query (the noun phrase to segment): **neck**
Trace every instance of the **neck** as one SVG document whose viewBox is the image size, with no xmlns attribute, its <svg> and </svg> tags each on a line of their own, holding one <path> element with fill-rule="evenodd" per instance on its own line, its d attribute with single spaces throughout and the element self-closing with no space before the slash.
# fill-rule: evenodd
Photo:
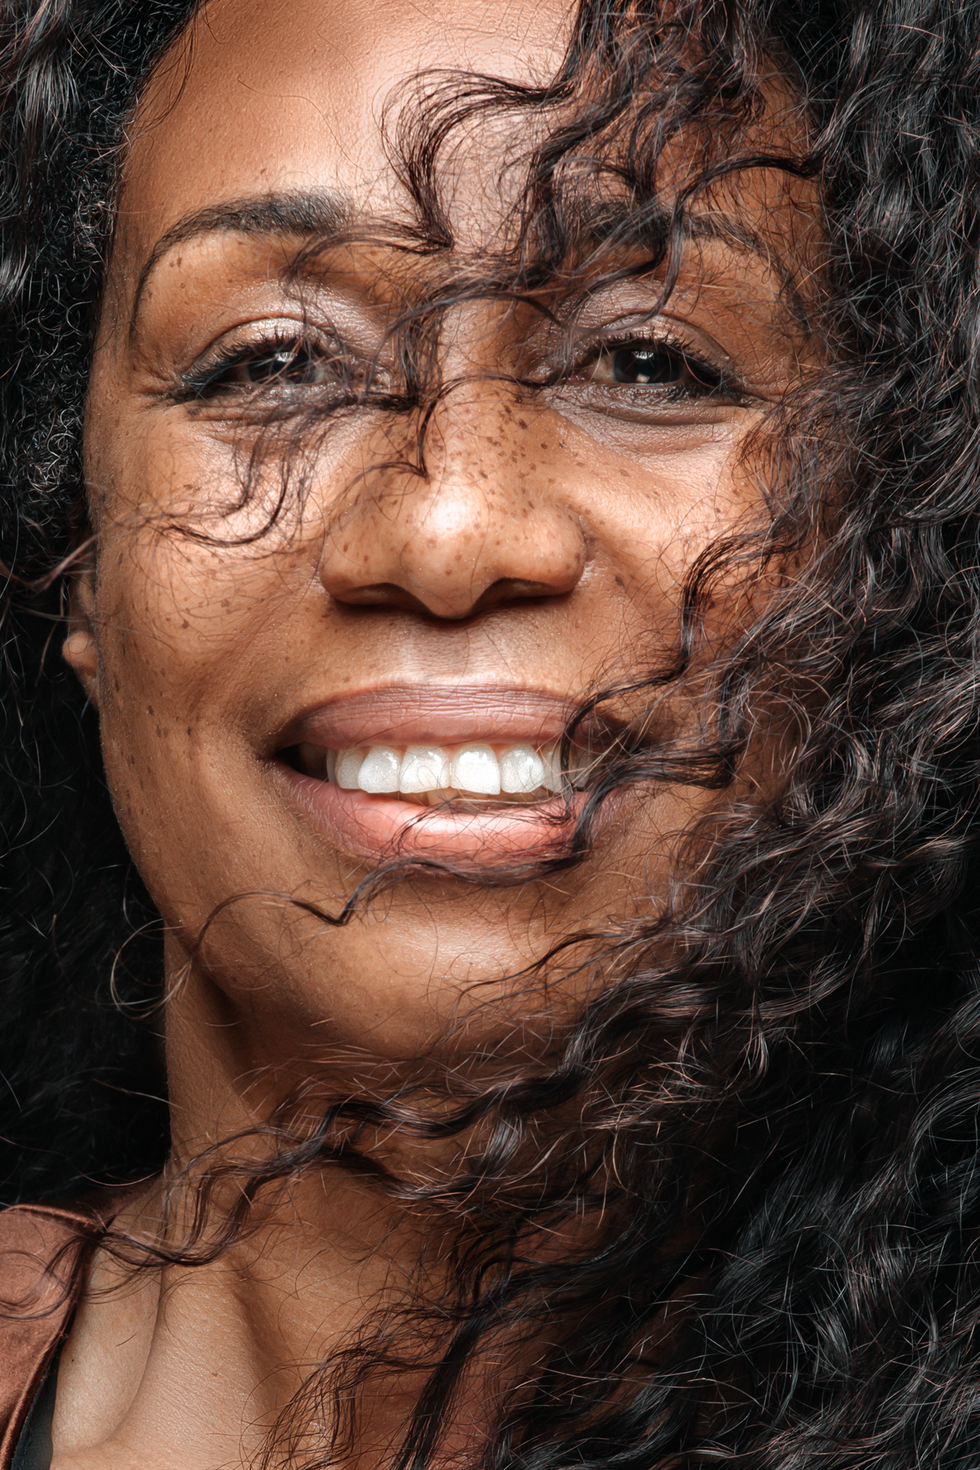
<svg viewBox="0 0 980 1470">
<path fill-rule="evenodd" d="M 391 1198 L 375 1177 L 339 1164 L 270 1180 L 243 1210 L 244 1193 L 259 1174 L 271 1174 L 276 1141 L 263 1121 L 288 1092 L 268 1086 L 272 1071 L 243 1063 L 238 1028 L 227 1014 L 189 989 L 170 1013 L 168 1042 L 182 1063 L 171 1072 L 174 1149 L 166 1174 L 124 1209 L 113 1234 L 134 1244 L 124 1265 L 106 1248 L 97 1256 L 62 1360 L 54 1432 L 56 1470 L 138 1465 L 144 1470 L 261 1463 L 262 1453 L 283 1426 L 282 1415 L 320 1364 L 337 1364 L 342 1350 L 376 1313 L 407 1303 L 424 1279 L 426 1294 L 438 1293 L 451 1241 L 437 1238 L 431 1213 L 424 1219 Z M 351 1464 L 375 1464 L 403 1431 L 422 1382 L 421 1372 L 405 1372 L 365 1394 Z M 403 1179 L 444 1176 L 452 1165 L 447 1145 L 421 1145 L 412 1155 L 400 1133 L 398 1157 L 377 1133 L 366 1137 L 362 1128 L 357 1143 L 363 1157 Z M 301 1402 L 294 1418 L 305 1425 L 304 1454 L 327 1446 L 329 1411 Z M 347 1079 L 348 1096 L 364 1095 L 364 1069 Z M 308 1077 L 306 1094 L 321 1092 Z M 390 1074 L 380 1063 L 374 1081 Z"/>
</svg>

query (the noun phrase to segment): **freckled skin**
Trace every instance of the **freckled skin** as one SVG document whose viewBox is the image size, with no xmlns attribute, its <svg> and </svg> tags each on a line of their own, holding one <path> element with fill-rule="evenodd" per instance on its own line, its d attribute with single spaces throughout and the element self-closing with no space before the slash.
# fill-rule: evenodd
<svg viewBox="0 0 980 1470">
<path fill-rule="evenodd" d="M 672 836 L 708 798 L 680 793 L 632 803 L 581 868 L 547 881 L 489 889 L 441 878 L 407 880 L 344 928 L 332 929 L 264 894 L 294 895 L 336 914 L 368 869 L 309 825 L 269 774 L 276 733 L 291 714 L 339 693 L 391 682 L 491 683 L 575 696 L 634 667 L 642 651 L 671 646 L 685 570 L 712 536 L 760 509 L 735 463 L 767 396 L 797 380 L 800 350 L 782 330 L 778 283 L 757 259 L 691 265 L 672 308 L 694 333 L 719 341 L 759 394 L 691 422 L 636 427 L 572 401 L 528 405 L 494 375 L 516 327 L 478 304 L 458 313 L 445 365 L 470 376 L 432 415 L 423 478 L 388 468 L 395 430 L 369 414 L 324 437 L 313 456 L 303 514 L 289 503 L 271 533 L 244 545 L 268 511 L 268 498 L 226 515 L 240 483 L 231 435 L 163 390 L 214 342 L 253 318 L 283 314 L 268 244 L 183 244 L 150 279 L 132 338 L 126 327 L 140 270 L 154 244 L 187 213 L 265 190 L 342 184 L 365 209 L 405 207 L 377 133 L 378 106 L 418 65 L 469 66 L 527 79 L 549 73 L 562 54 L 565 0 L 213 0 L 196 29 L 189 68 L 162 68 L 137 113 L 87 411 L 86 467 L 99 570 L 79 579 L 66 655 L 99 708 L 108 779 L 128 843 L 167 926 L 167 1049 L 177 1158 L 255 1121 L 279 1095 L 353 1054 L 350 1087 L 431 1045 L 452 1018 L 470 1017 L 466 1038 L 506 1036 L 525 1022 L 518 1000 L 485 1011 L 496 978 L 523 969 L 565 934 L 628 911 L 663 879 Z M 397 1257 L 419 1249 L 354 1182 L 335 1178 L 329 1197 L 297 1187 L 296 1214 L 236 1262 L 237 1286 L 221 1266 L 189 1274 L 159 1309 L 141 1286 L 134 1296 L 83 1305 L 60 1381 L 54 1470 L 194 1470 L 255 1455 L 265 1426 L 300 1380 L 280 1368 L 328 1350 Z M 493 161 L 475 142 L 468 151 L 454 200 L 463 248 L 492 231 Z M 378 263 L 353 260 L 327 289 L 353 315 L 378 287 Z M 755 228 L 791 238 L 799 203 L 755 200 L 751 180 L 739 196 Z M 198 950 L 196 938 L 214 909 L 232 902 Z M 556 984 L 551 999 L 559 1016 L 579 998 Z M 219 539 L 193 539 L 168 528 L 173 518 Z M 302 1288 L 291 1240 L 303 1229 Z"/>
</svg>

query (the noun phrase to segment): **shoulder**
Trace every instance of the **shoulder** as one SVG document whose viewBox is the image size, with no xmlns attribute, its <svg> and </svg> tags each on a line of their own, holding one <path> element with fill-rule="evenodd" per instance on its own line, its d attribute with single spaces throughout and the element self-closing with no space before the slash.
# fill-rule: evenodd
<svg viewBox="0 0 980 1470">
<path fill-rule="evenodd" d="M 115 1193 L 75 1205 L 22 1204 L 0 1211 L 0 1470 L 9 1465 L 36 1391 L 66 1329 L 81 1286 L 85 1262 L 92 1247 L 108 1227 L 121 1202 Z"/>
</svg>

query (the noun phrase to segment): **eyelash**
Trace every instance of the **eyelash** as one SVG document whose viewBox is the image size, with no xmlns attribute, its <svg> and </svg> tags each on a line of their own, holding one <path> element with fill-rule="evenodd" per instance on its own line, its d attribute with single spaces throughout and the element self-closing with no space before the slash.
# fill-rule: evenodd
<svg viewBox="0 0 980 1470">
<path fill-rule="evenodd" d="M 739 399 L 744 396 L 744 391 L 729 374 L 716 363 L 701 355 L 693 344 L 676 332 L 660 332 L 655 334 L 639 330 L 594 343 L 576 368 L 577 373 L 596 366 L 605 358 L 610 360 L 619 352 L 642 349 L 674 359 L 687 370 L 696 385 L 659 385 L 665 390 L 659 395 L 673 400 L 697 398 L 725 397 Z M 646 384 L 625 384 L 619 386 L 645 389 Z"/>
<path fill-rule="evenodd" d="M 287 354 L 291 362 L 301 362 L 304 352 L 312 361 L 350 363 L 352 356 L 339 341 L 328 344 L 322 339 L 278 328 L 258 339 L 219 349 L 205 362 L 179 375 L 174 399 L 178 402 L 203 401 L 234 390 L 259 392 L 278 380 L 286 386 L 290 386 L 288 378 L 282 373 L 252 384 L 226 381 L 233 369 L 272 359 L 278 354 Z M 354 381 L 354 374 L 337 373 L 337 385 L 343 388 L 345 375 L 349 385 Z"/>
<path fill-rule="evenodd" d="M 600 389 L 626 388 L 650 398 L 655 391 L 660 400 L 676 401 L 723 397 L 738 399 L 744 396 L 743 391 L 718 365 L 703 357 L 691 343 L 675 332 L 653 335 L 640 331 L 593 343 L 568 374 L 562 373 L 557 381 L 580 381 L 591 367 L 587 380 Z M 318 387 L 322 384 L 291 384 L 284 372 L 253 383 L 227 381 L 233 369 L 273 359 L 278 353 L 288 358 L 285 366 L 307 359 L 324 364 L 332 360 L 343 366 L 334 377 L 335 390 L 352 397 L 357 382 L 362 389 L 368 372 L 364 365 L 359 373 L 351 371 L 353 354 L 336 338 L 327 351 L 324 340 L 278 328 L 259 339 L 220 349 L 206 362 L 180 375 L 173 399 L 178 402 L 202 402 L 236 390 L 258 394 L 270 386 Z M 658 354 L 675 362 L 689 374 L 690 382 L 597 384 L 594 374 L 602 360 L 612 361 L 618 353 L 633 351 L 639 356 L 641 350 L 654 358 Z"/>
</svg>

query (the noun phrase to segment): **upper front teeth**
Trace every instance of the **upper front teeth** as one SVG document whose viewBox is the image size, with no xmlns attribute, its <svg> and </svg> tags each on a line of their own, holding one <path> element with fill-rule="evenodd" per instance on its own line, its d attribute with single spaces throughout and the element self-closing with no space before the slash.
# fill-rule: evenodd
<svg viewBox="0 0 980 1470">
<path fill-rule="evenodd" d="M 462 792 L 489 796 L 535 792 L 543 787 L 551 791 L 560 791 L 562 783 L 558 742 L 554 742 L 539 751 L 528 745 L 517 745 L 498 750 L 486 743 L 471 743 L 452 748 L 429 745 L 412 745 L 402 750 L 391 746 L 351 747 L 329 754 L 328 775 L 343 789 L 358 789 L 371 794 L 397 793 L 415 795 L 433 791 Z"/>
</svg>

